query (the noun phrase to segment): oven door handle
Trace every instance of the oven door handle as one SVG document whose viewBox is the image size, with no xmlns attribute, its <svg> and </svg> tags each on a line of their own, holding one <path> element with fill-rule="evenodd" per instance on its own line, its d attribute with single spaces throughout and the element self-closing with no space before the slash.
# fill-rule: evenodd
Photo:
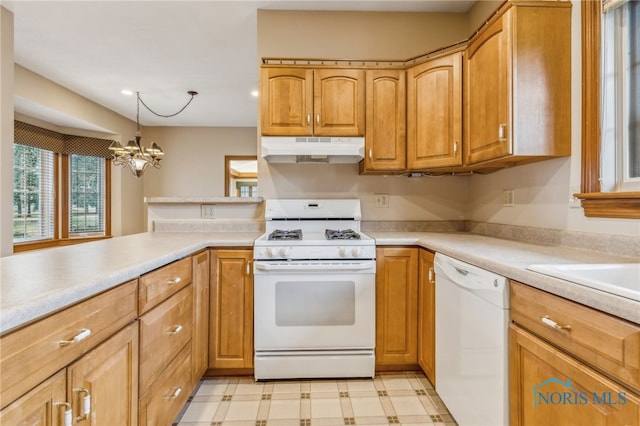
<svg viewBox="0 0 640 426">
<path fill-rule="evenodd" d="M 361 271 L 371 269 L 375 269 L 375 262 L 352 262 L 344 263 L 340 262 L 332 263 L 294 263 L 288 264 L 278 263 L 274 264 L 268 263 L 254 262 L 254 266 L 255 270 L 272 272 L 283 271 L 319 271 L 323 272 L 346 271 Z"/>
</svg>

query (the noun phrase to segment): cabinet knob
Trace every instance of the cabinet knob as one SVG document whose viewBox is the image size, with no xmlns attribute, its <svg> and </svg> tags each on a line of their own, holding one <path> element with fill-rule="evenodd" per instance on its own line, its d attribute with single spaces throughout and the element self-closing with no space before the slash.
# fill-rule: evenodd
<svg viewBox="0 0 640 426">
<path fill-rule="evenodd" d="M 77 394 L 84 394 L 81 400 L 80 415 L 75 418 L 76 423 L 87 419 L 91 411 L 91 396 L 87 388 L 73 388 L 73 392 Z"/>
<path fill-rule="evenodd" d="M 167 333 L 170 335 L 175 335 L 180 333 L 183 329 L 182 325 L 176 325 Z"/>
<path fill-rule="evenodd" d="M 174 285 L 180 283 L 182 281 L 181 277 L 176 277 L 166 282 L 170 285 Z"/>
<path fill-rule="evenodd" d="M 64 413 L 63 411 L 64 419 L 64 426 L 71 426 L 73 418 L 72 417 L 72 411 L 71 404 L 70 404 L 66 402 L 58 402 L 56 403 L 55 404 L 56 408 L 64 408 Z"/>
<path fill-rule="evenodd" d="M 167 399 L 174 399 L 178 397 L 181 393 L 182 392 L 182 388 L 180 387 L 175 387 L 172 393 L 164 397 Z"/>
<path fill-rule="evenodd" d="M 90 329 L 82 328 L 79 333 L 68 340 L 60 340 L 59 343 L 60 346 L 66 346 L 72 344 L 77 343 L 85 339 L 91 335 L 91 331 Z"/>
<path fill-rule="evenodd" d="M 316 122 L 319 126 L 320 124 L 320 116 L 318 113 L 316 116 Z"/>
<path fill-rule="evenodd" d="M 543 316 L 539 319 L 546 325 L 554 329 L 561 330 L 566 330 L 570 331 L 572 326 L 568 325 L 561 325 L 554 321 L 554 320 L 550 319 L 548 315 Z"/>
<path fill-rule="evenodd" d="M 307 114 L 307 123 L 308 125 L 311 124 L 311 114 Z"/>
<path fill-rule="evenodd" d="M 431 266 L 428 271 L 428 281 L 433 284 L 434 282 L 434 270 Z"/>
<path fill-rule="evenodd" d="M 500 124 L 498 132 L 498 136 L 500 141 L 506 141 L 506 124 Z"/>
<path fill-rule="evenodd" d="M 372 150 L 370 147 L 368 155 L 369 156 L 369 160 L 372 160 Z"/>
</svg>

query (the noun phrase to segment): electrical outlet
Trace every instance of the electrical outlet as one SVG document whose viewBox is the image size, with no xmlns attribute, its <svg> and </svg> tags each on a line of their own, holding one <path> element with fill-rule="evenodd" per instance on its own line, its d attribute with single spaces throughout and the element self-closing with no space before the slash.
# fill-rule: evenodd
<svg viewBox="0 0 640 426">
<path fill-rule="evenodd" d="M 503 206 L 506 207 L 511 207 L 515 206 L 515 190 L 511 189 L 507 190 L 503 190 Z"/>
<path fill-rule="evenodd" d="M 210 205 L 205 204 L 201 205 L 201 218 L 204 219 L 214 219 L 215 217 L 215 205 Z"/>
<path fill-rule="evenodd" d="M 376 193 L 378 194 L 374 194 L 375 198 L 375 207 L 380 208 L 388 208 L 389 206 L 389 195 L 385 193 Z"/>
</svg>

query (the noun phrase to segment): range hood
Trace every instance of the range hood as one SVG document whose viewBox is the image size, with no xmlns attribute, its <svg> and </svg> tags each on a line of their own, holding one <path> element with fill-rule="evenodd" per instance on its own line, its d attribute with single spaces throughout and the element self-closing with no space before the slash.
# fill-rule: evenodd
<svg viewBox="0 0 640 426">
<path fill-rule="evenodd" d="M 261 142 L 262 158 L 271 163 L 359 163 L 364 157 L 364 137 L 262 137 Z"/>
</svg>

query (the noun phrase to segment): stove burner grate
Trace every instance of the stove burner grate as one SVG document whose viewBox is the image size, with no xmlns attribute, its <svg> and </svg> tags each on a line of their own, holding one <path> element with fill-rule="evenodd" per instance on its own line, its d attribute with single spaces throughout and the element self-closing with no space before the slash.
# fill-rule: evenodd
<svg viewBox="0 0 640 426">
<path fill-rule="evenodd" d="M 351 229 L 339 230 L 325 229 L 325 235 L 326 239 L 331 240 L 358 240 L 361 238 L 359 233 L 356 232 Z"/>
<path fill-rule="evenodd" d="M 302 240 L 302 229 L 297 229 L 295 230 L 275 230 L 268 235 L 268 240 Z"/>
</svg>

